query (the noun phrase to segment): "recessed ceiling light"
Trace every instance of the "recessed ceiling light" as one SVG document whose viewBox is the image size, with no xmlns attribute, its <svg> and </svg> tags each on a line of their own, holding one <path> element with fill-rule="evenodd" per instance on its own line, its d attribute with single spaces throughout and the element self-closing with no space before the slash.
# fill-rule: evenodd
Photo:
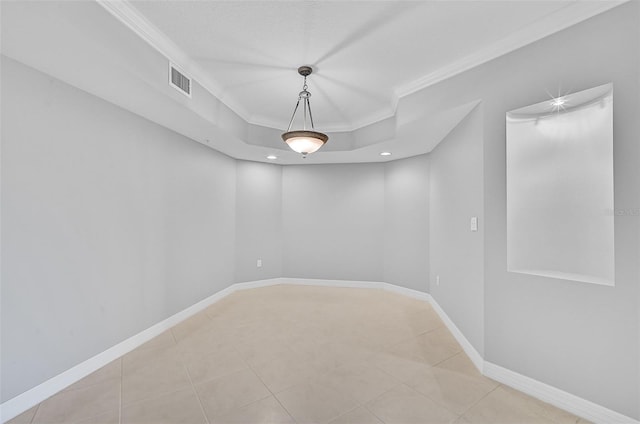
<svg viewBox="0 0 640 424">
<path fill-rule="evenodd" d="M 267 159 L 272 160 L 276 160 L 277 158 L 277 156 L 273 155 L 269 155 L 268 154 Z"/>
<path fill-rule="evenodd" d="M 565 100 L 563 97 L 559 97 L 555 99 L 551 102 L 551 104 L 552 106 L 559 107 L 565 104 Z"/>
<path fill-rule="evenodd" d="M 389 152 L 381 152 L 380 155 L 383 156 L 389 156 L 393 153 Z"/>
</svg>

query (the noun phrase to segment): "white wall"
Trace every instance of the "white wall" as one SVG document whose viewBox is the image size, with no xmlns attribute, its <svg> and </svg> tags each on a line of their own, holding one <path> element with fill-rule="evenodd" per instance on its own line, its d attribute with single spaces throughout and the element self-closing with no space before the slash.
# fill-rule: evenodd
<svg viewBox="0 0 640 424">
<path fill-rule="evenodd" d="M 235 197 L 235 161 L 212 150 L 12 60 L 2 56 L 2 249 L 1 322 L 2 386 L 1 401 L 5 401 L 228 286 L 234 279 Z"/>
<path fill-rule="evenodd" d="M 236 182 L 236 246 L 235 251 L 236 263 L 236 271 L 235 282 L 243 282 L 273 278 L 282 276 L 282 166 L 244 161 L 238 161 L 236 167 L 237 171 Z M 257 259 L 262 259 L 262 267 L 257 268 Z"/>
<path fill-rule="evenodd" d="M 640 120 L 639 54 L 640 50 L 640 2 L 628 2 L 605 13 L 407 97 L 401 101 L 400 108 L 419 108 L 428 113 L 478 99 L 483 101 L 484 179 L 485 229 L 485 359 L 489 361 L 635 418 L 640 418 L 639 370 L 640 362 L 638 309 L 640 272 L 638 260 L 640 219 L 631 212 L 640 206 L 638 185 L 640 170 Z M 616 287 L 611 287 L 507 272 L 506 241 L 505 115 L 507 111 L 549 99 L 551 93 L 574 92 L 608 83 L 614 84 L 614 164 L 615 208 L 623 213 L 615 218 Z M 464 263 L 465 257 L 458 256 L 460 263 Z"/>
<path fill-rule="evenodd" d="M 347 165 L 321 165 L 289 166 L 283 167 L 283 275 L 289 277 L 371 281 L 383 281 L 384 204 L 384 164 L 351 164 Z"/>
<path fill-rule="evenodd" d="M 484 351 L 484 260 L 483 169 L 482 106 L 479 105 L 430 153 L 430 204 L 429 239 L 430 293 L 478 352 L 482 355 Z M 478 217 L 478 232 L 470 232 L 470 217 Z"/>
<path fill-rule="evenodd" d="M 393 284 L 424 292 L 428 292 L 429 261 L 429 155 L 421 155 L 415 157 L 388 162 L 384 166 L 385 199 L 384 240 L 384 276 L 383 281 Z"/>
</svg>

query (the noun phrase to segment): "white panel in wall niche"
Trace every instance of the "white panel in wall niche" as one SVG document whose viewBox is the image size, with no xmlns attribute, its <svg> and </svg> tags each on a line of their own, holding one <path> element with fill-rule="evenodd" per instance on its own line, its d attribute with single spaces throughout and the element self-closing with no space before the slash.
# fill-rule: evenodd
<svg viewBox="0 0 640 424">
<path fill-rule="evenodd" d="M 511 111 L 506 114 L 507 140 L 507 253 L 508 271 L 597 284 L 614 286 L 614 214 L 613 167 L 613 85 L 607 84 L 601 86 Z"/>
</svg>

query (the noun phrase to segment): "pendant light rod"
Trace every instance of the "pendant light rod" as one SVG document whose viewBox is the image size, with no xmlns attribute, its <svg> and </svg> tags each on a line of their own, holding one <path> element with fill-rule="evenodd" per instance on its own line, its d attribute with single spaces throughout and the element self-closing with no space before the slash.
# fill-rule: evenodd
<svg viewBox="0 0 640 424">
<path fill-rule="evenodd" d="M 309 99 L 307 96 L 306 102 L 308 107 L 309 115 L 311 126 L 312 129 L 315 130 L 312 113 L 311 110 L 310 101 L 309 103 Z"/>
<path fill-rule="evenodd" d="M 310 66 L 302 66 L 298 68 L 298 73 L 304 78 L 302 90 L 299 94 L 297 101 L 286 132 L 282 135 L 282 139 L 288 144 L 290 148 L 306 157 L 307 154 L 312 153 L 316 151 L 325 144 L 329 137 L 326 134 L 315 131 L 315 127 L 310 104 L 311 93 L 308 91 L 307 78 L 313 71 Z M 301 100 L 303 104 L 303 128 L 300 130 L 291 131 Z M 311 130 L 307 130 L 307 118 L 311 126 Z"/>
<path fill-rule="evenodd" d="M 304 101 L 303 108 L 303 130 L 306 130 L 307 114 L 308 97 L 306 97 Z M 302 97 L 302 93 L 308 93 L 306 90 L 306 76 L 305 78 L 305 82 L 304 83 L 303 90 L 300 94 Z"/>
<path fill-rule="evenodd" d="M 307 109 L 309 116 L 309 120 L 311 124 L 311 128 L 315 129 L 313 120 L 309 98 L 311 97 L 311 93 L 307 91 L 308 87 L 307 82 L 307 78 L 314 70 L 309 66 L 302 66 L 298 68 L 298 73 L 304 78 L 303 83 L 303 88 L 299 95 L 298 100 L 295 107 L 289 124 L 287 128 L 287 132 L 291 130 L 292 125 L 301 100 L 303 101 L 303 129 L 306 130 L 307 116 Z"/>
<path fill-rule="evenodd" d="M 291 129 L 293 122 L 294 119 L 299 106 L 300 101 L 300 97 L 299 97 L 295 107 L 289 124 L 286 132 L 289 132 Z"/>
</svg>

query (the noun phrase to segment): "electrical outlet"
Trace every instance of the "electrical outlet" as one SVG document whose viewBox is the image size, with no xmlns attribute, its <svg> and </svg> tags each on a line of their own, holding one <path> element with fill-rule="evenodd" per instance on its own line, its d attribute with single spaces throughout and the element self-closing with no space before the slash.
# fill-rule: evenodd
<svg viewBox="0 0 640 424">
<path fill-rule="evenodd" d="M 262 261 L 261 259 L 257 259 L 257 266 L 258 268 L 262 267 Z"/>
<path fill-rule="evenodd" d="M 474 216 L 475 217 L 471 217 L 470 222 L 470 231 L 475 232 L 479 231 L 478 230 L 478 218 Z"/>
<path fill-rule="evenodd" d="M 440 276 L 438 275 L 436 275 L 436 285 L 439 286 L 440 284 Z"/>
</svg>

